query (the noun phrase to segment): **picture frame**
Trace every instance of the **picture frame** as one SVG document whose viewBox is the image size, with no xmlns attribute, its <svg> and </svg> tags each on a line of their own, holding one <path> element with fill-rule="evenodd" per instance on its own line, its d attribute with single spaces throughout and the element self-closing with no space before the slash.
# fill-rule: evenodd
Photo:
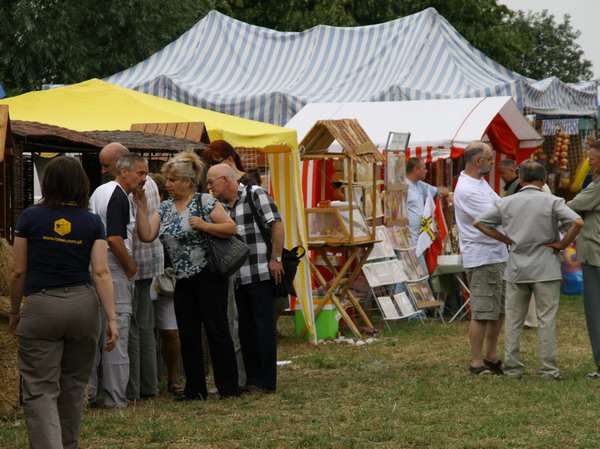
<svg viewBox="0 0 600 449">
<path fill-rule="evenodd" d="M 365 264 L 362 268 L 363 273 L 370 287 L 376 287 L 385 284 L 382 284 L 379 278 L 376 267 L 373 266 L 376 264 Z"/>
<path fill-rule="evenodd" d="M 384 296 L 378 297 L 376 295 L 376 300 L 384 318 L 384 319 L 389 320 L 396 319 L 400 319 L 401 317 L 396 306 L 392 300 L 392 298 L 388 296 Z"/>
<path fill-rule="evenodd" d="M 374 269 L 376 270 L 378 279 L 379 279 L 380 285 L 389 285 L 394 284 L 394 274 L 391 269 L 392 267 L 388 261 L 373 263 Z"/>
<path fill-rule="evenodd" d="M 408 278 L 403 267 L 401 262 L 397 259 L 389 261 L 391 271 L 393 276 L 394 283 L 400 283 L 407 282 Z"/>
<path fill-rule="evenodd" d="M 385 169 L 385 180 L 387 186 L 395 186 L 403 184 L 406 182 L 406 161 L 404 152 L 403 151 L 399 153 L 395 153 L 387 152 L 387 159 Z"/>
<path fill-rule="evenodd" d="M 423 294 L 421 287 L 418 282 L 416 283 L 406 283 L 407 289 L 413 300 L 416 304 L 422 303 L 426 300 Z"/>
<path fill-rule="evenodd" d="M 406 292 L 401 292 L 394 295 L 393 298 L 396 305 L 403 317 L 414 315 L 418 312 L 411 300 L 408 296 Z"/>
<path fill-rule="evenodd" d="M 388 137 L 386 144 L 386 151 L 406 151 L 410 139 L 411 133 L 409 132 L 395 132 L 391 131 L 393 132 L 389 132 Z"/>
<path fill-rule="evenodd" d="M 413 300 L 417 308 L 422 309 L 432 307 L 437 307 L 441 305 L 441 302 L 435 299 L 435 297 L 429 286 L 426 280 L 415 282 L 409 282 L 405 284 L 409 293 Z"/>
</svg>

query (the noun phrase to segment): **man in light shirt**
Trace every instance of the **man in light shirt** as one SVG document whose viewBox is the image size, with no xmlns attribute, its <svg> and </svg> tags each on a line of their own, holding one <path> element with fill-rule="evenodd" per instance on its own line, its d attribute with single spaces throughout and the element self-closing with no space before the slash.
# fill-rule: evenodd
<svg viewBox="0 0 600 449">
<path fill-rule="evenodd" d="M 477 218 L 473 225 L 486 235 L 510 246 L 510 252 L 504 278 L 507 282 L 505 334 L 505 375 L 520 377 L 524 374 L 524 366 L 520 359 L 519 343 L 521 330 L 528 310 L 531 294 L 535 293 L 538 322 L 538 351 L 542 363 L 541 376 L 553 379 L 562 379 L 557 365 L 555 328 L 560 296 L 561 271 L 559 252 L 565 249 L 575 238 L 583 226 L 583 220 L 565 204 L 564 199 L 542 192 L 546 179 L 546 169 L 535 161 L 525 161 L 520 166 L 519 175 L 522 188 L 518 193 L 500 200 Z M 561 240 L 559 227 L 568 228 Z M 493 229 L 500 225 L 504 232 Z"/>
<path fill-rule="evenodd" d="M 425 202 L 429 192 L 434 196 L 438 195 L 445 197 L 452 195 L 446 187 L 436 187 L 424 182 L 427 172 L 426 163 L 420 158 L 413 157 L 408 160 L 406 168 L 407 172 L 406 176 L 408 187 L 408 208 L 409 230 L 413 239 L 415 244 L 417 243 L 424 209 Z M 425 272 L 427 273 L 427 268 L 423 254 L 420 255 L 419 260 Z"/>
<path fill-rule="evenodd" d="M 459 231 L 459 240 L 462 256 L 462 260 L 470 286 L 471 321 L 469 331 L 469 340 L 471 348 L 471 358 L 469 370 L 472 374 L 502 374 L 502 362 L 498 357 L 497 344 L 504 313 L 504 284 L 502 280 L 508 254 L 506 245 L 481 233 L 473 225 L 474 220 L 482 213 L 495 204 L 500 198 L 483 177 L 491 171 L 493 154 L 489 145 L 476 141 L 468 145 L 464 152 L 465 168 L 459 178 L 454 194 L 455 215 Z"/>
</svg>

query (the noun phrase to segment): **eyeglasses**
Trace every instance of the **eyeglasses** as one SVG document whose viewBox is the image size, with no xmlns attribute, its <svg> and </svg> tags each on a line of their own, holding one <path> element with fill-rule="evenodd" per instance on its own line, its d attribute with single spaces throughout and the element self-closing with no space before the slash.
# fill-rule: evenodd
<svg viewBox="0 0 600 449">
<path fill-rule="evenodd" d="M 219 177 L 212 179 L 207 179 L 207 185 L 213 185 L 215 181 L 221 178 L 223 178 L 226 176 L 219 176 Z"/>
<path fill-rule="evenodd" d="M 480 156 L 480 158 L 485 160 L 487 161 L 491 161 L 493 158 L 493 156 L 491 156 L 488 158 L 486 158 L 482 156 Z"/>
<path fill-rule="evenodd" d="M 216 160 L 214 161 L 208 162 L 208 165 L 211 166 L 217 165 L 221 163 L 223 163 L 224 159 L 217 161 Z"/>
</svg>

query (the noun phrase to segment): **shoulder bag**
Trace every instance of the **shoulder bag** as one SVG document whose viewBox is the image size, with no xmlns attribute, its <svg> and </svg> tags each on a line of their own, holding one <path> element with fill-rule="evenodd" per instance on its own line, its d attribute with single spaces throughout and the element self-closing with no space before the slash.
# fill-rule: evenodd
<svg viewBox="0 0 600 449">
<path fill-rule="evenodd" d="M 281 257 L 284 271 L 281 283 L 274 285 L 274 296 L 277 297 L 292 295 L 297 296 L 293 283 L 300 261 L 305 253 L 305 249 L 301 246 L 297 246 L 290 250 L 283 248 Z M 246 198 L 252 211 L 255 220 L 260 230 L 262 236 L 267 246 L 269 259 L 272 252 L 272 239 L 270 230 L 266 229 L 259 214 L 252 198 L 251 186 L 246 187 Z"/>
<path fill-rule="evenodd" d="M 217 237 L 200 230 L 206 243 L 206 254 L 208 266 L 212 273 L 225 277 L 229 277 L 237 272 L 248 258 L 250 251 L 249 247 L 241 240 L 236 236 L 231 237 L 226 239 Z M 197 204 L 201 215 L 204 220 L 208 221 L 204 213 L 202 201 L 202 193 L 199 193 Z"/>
</svg>

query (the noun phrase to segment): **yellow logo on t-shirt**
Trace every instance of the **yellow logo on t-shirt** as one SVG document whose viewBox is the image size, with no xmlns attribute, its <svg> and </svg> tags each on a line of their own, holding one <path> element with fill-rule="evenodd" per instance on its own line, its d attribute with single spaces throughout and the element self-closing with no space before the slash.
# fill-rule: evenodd
<svg viewBox="0 0 600 449">
<path fill-rule="evenodd" d="M 58 234 L 62 236 L 63 236 L 71 232 L 71 223 L 65 219 L 60 219 L 54 222 L 54 231 Z"/>
</svg>

